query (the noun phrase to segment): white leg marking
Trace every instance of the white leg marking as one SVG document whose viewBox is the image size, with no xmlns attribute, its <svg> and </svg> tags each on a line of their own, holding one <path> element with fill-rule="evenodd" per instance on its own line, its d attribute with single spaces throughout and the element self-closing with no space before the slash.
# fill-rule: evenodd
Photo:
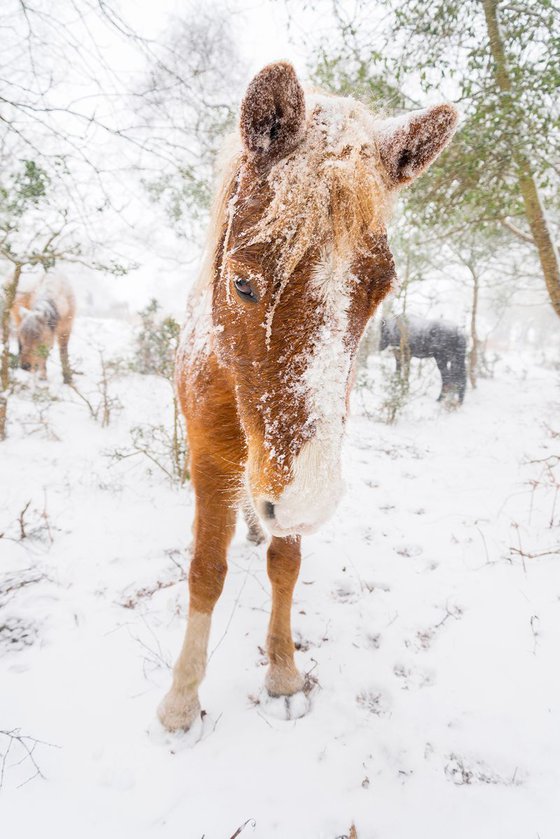
<svg viewBox="0 0 560 839">
<path fill-rule="evenodd" d="M 200 711 L 200 706 L 198 696 L 198 687 L 204 677 L 207 658 L 207 651 L 211 622 L 211 615 L 197 612 L 191 612 L 189 616 L 186 634 L 181 652 L 174 668 L 172 686 L 158 708 L 158 716 L 163 725 L 170 730 L 188 729 Z"/>
</svg>

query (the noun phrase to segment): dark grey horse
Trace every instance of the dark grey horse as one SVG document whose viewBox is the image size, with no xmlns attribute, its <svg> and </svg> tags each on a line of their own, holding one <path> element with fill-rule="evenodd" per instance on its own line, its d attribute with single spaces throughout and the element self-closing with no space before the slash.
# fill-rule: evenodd
<svg viewBox="0 0 560 839">
<path fill-rule="evenodd" d="M 459 403 L 463 401 L 466 385 L 466 338 L 464 332 L 454 324 L 439 320 L 427 320 L 415 317 L 407 316 L 406 318 L 382 319 L 381 326 L 380 351 L 390 346 L 401 347 L 401 335 L 410 357 L 423 358 L 433 357 L 436 361 L 442 378 L 442 389 L 437 401 L 441 401 L 447 394 L 456 393 Z M 395 351 L 398 372 L 400 372 L 401 360 L 401 352 Z"/>
</svg>

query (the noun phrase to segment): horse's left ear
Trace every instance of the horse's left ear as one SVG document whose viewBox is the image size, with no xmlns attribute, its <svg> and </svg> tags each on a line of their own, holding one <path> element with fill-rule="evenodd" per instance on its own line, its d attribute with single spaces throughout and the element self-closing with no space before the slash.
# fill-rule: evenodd
<svg viewBox="0 0 560 839">
<path fill-rule="evenodd" d="M 292 65 L 285 62 L 278 62 L 266 66 L 251 80 L 241 106 L 240 125 L 242 139 L 245 147 L 259 162 L 272 163 L 289 153 L 303 138 L 305 131 L 305 99 L 303 90 Z"/>
<path fill-rule="evenodd" d="M 457 127 L 458 117 L 457 109 L 452 104 L 442 104 L 425 109 L 414 111 L 400 117 L 386 119 L 379 124 L 376 137 L 382 162 L 385 168 L 391 186 L 396 188 L 411 182 L 425 171 L 449 143 Z"/>
</svg>

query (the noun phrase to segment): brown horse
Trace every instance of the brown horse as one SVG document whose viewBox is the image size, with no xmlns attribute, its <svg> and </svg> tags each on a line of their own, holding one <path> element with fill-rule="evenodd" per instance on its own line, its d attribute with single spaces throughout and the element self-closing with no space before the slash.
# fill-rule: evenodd
<svg viewBox="0 0 560 839">
<path fill-rule="evenodd" d="M 176 368 L 177 388 L 188 427 L 192 479 L 196 497 L 194 552 L 189 575 L 190 602 L 186 638 L 174 669 L 172 687 L 158 708 L 161 721 L 169 730 L 187 729 L 200 712 L 198 689 L 205 672 L 212 611 L 225 583 L 227 549 L 234 531 L 237 510 L 248 493 L 258 517 L 272 535 L 266 556 L 272 592 L 266 687 L 270 696 L 290 697 L 303 689 L 303 680 L 295 665 L 290 616 L 292 596 L 300 565 L 300 536 L 313 531 L 333 513 L 341 493 L 341 447 L 356 349 L 369 319 L 391 286 L 396 272 L 385 229 L 396 191 L 422 173 L 450 141 L 458 117 L 452 105 L 440 105 L 397 119 L 379 120 L 354 99 L 304 93 L 292 67 L 284 62 L 266 66 L 250 83 L 241 107 L 240 131 L 225 156 L 205 265 L 191 301 Z"/>
<path fill-rule="evenodd" d="M 19 359 L 22 369 L 39 373 L 40 378 L 46 378 L 46 361 L 56 338 L 58 342 L 64 383 L 71 383 L 72 377 L 68 354 L 68 344 L 75 314 L 75 300 L 74 295 L 67 281 L 60 276 L 46 275 L 32 291 L 18 293 L 11 311 L 11 315 L 17 330 L 19 349 Z"/>
</svg>

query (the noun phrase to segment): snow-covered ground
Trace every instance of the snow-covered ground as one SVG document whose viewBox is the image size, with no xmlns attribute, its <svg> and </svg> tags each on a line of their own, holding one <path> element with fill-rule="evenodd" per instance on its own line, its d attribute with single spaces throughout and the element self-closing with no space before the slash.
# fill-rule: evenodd
<svg viewBox="0 0 560 839">
<path fill-rule="evenodd" d="M 123 404 L 106 429 L 95 423 L 79 396 L 61 385 L 58 363 L 50 361 L 50 400 L 28 388 L 12 400 L 11 437 L 0 449 L 0 729 L 30 738 L 19 741 L 0 733 L 1 760 L 0 829 L 1 837 L 225 839 L 236 835 L 266 839 L 332 839 L 346 835 L 354 821 L 359 839 L 538 839 L 557 839 L 560 820 L 560 556 L 558 552 L 560 505 L 546 486 L 543 459 L 559 451 L 559 371 L 522 354 L 503 356 L 492 379 L 481 380 L 476 391 L 468 390 L 463 409 L 450 413 L 436 403 L 436 376 L 392 428 L 379 421 L 384 362 L 371 358 L 370 384 L 356 389 L 346 448 L 347 493 L 336 515 L 320 533 L 303 541 L 304 559 L 293 610 L 299 667 L 317 679 L 308 715 L 292 722 L 276 718 L 263 701 L 264 645 L 270 602 L 263 547 L 249 545 L 241 523 L 231 551 L 229 576 L 214 617 L 208 673 L 201 690 L 204 720 L 186 735 L 165 735 L 154 718 L 185 630 L 186 582 L 193 500 L 189 487 L 178 489 L 143 456 L 116 461 L 110 454 L 128 447 L 132 425 L 168 422 L 171 396 L 166 382 L 130 374 L 112 381 L 111 391 Z M 78 386 L 96 405 L 99 345 L 108 357 L 128 352 L 131 334 L 122 323 L 81 318 L 73 344 Z"/>
</svg>

